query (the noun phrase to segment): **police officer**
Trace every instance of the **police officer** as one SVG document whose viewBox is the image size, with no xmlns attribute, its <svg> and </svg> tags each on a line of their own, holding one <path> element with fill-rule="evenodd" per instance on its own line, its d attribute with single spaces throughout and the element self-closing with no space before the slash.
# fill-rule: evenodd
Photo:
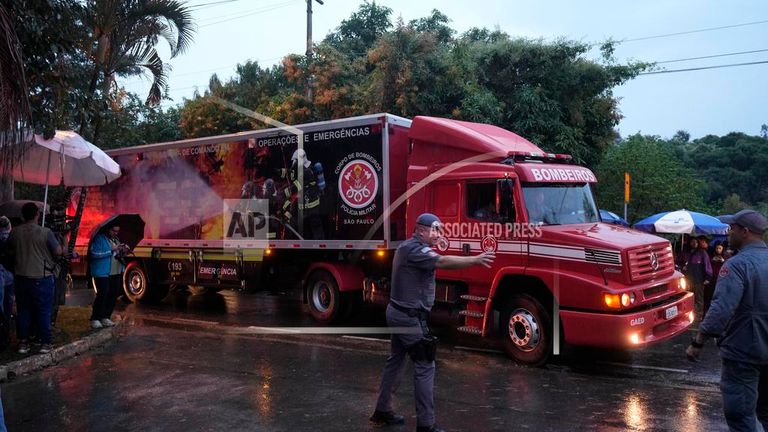
<svg viewBox="0 0 768 432">
<path fill-rule="evenodd" d="M 724 263 L 720 270 L 712 303 L 686 353 L 690 361 L 697 360 L 704 343 L 711 337 L 716 337 L 722 359 L 721 389 L 726 420 L 731 431 L 757 431 L 757 419 L 768 431 L 768 248 L 762 238 L 768 227 L 768 223 L 763 215 L 753 210 L 743 210 L 735 214 L 720 217 L 721 221 L 730 225 L 729 243 L 732 248 L 740 250 L 738 254 Z"/>
<path fill-rule="evenodd" d="M 435 423 L 433 392 L 436 340 L 429 332 L 426 320 L 435 300 L 435 269 L 461 269 L 476 265 L 490 266 L 496 256 L 492 253 L 484 253 L 474 256 L 441 256 L 432 249 L 442 234 L 442 224 L 436 215 L 425 213 L 418 217 L 412 238 L 403 242 L 396 251 L 393 262 L 391 299 L 386 311 L 388 326 L 398 328 L 399 332 L 393 332 L 391 340 L 391 353 L 385 363 L 376 409 L 370 420 L 376 426 L 404 424 L 404 416 L 394 413 L 392 406 L 392 398 L 401 378 L 407 354 L 412 360 L 414 365 L 415 402 L 417 417 L 417 432 L 444 432 Z"/>
</svg>

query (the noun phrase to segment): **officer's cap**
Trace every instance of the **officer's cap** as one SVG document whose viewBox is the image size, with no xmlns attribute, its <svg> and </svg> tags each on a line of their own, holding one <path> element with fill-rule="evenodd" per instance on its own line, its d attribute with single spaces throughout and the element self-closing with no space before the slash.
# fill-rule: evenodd
<svg viewBox="0 0 768 432">
<path fill-rule="evenodd" d="M 440 219 L 436 215 L 429 213 L 423 213 L 417 218 L 416 223 L 420 225 L 428 227 L 432 227 L 435 222 L 439 224 L 441 223 Z"/>
<path fill-rule="evenodd" d="M 732 215 L 717 216 L 721 222 L 728 224 L 736 224 L 746 228 L 752 232 L 758 234 L 763 234 L 768 228 L 768 222 L 764 216 L 758 212 L 750 209 L 744 209 Z"/>
</svg>

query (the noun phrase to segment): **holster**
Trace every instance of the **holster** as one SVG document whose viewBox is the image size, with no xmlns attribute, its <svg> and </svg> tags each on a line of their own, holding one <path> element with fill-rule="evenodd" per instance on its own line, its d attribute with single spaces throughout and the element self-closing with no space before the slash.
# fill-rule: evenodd
<svg viewBox="0 0 768 432">
<path fill-rule="evenodd" d="M 422 361 L 431 362 L 435 361 L 438 339 L 437 337 L 430 335 L 425 336 L 419 341 L 408 348 L 408 353 L 413 362 Z"/>
</svg>

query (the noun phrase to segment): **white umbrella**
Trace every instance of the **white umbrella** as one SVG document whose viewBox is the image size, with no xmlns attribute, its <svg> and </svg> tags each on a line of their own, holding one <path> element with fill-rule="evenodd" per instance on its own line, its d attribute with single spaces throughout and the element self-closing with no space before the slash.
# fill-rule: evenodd
<svg viewBox="0 0 768 432">
<path fill-rule="evenodd" d="M 44 203 L 47 203 L 48 185 L 61 183 L 67 186 L 93 186 L 106 184 L 118 178 L 121 174 L 119 165 L 99 148 L 84 139 L 76 133 L 71 131 L 57 131 L 52 139 L 46 140 L 38 135 L 34 135 L 34 140 L 23 144 L 27 147 L 24 152 L 24 156 L 20 162 L 14 166 L 13 175 L 14 180 L 29 183 L 42 184 L 46 185 Z M 45 213 L 42 220 L 44 225 L 45 219 Z"/>
</svg>

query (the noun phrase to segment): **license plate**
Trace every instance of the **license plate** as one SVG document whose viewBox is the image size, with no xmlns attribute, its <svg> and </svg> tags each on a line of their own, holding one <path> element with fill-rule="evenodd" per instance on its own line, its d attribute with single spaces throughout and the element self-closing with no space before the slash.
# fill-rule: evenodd
<svg viewBox="0 0 768 432">
<path fill-rule="evenodd" d="M 670 319 L 674 318 L 678 313 L 678 309 L 676 305 L 665 310 L 665 315 L 667 320 Z"/>
</svg>

